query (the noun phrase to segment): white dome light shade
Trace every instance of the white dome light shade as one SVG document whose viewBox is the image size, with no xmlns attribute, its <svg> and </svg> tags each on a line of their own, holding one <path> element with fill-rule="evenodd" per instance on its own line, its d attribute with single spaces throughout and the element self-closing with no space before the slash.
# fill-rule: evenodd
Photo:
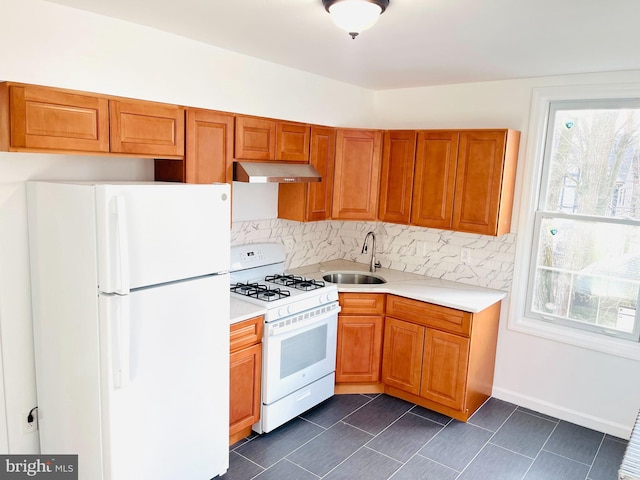
<svg viewBox="0 0 640 480">
<path fill-rule="evenodd" d="M 333 21 L 337 26 L 348 33 L 354 38 L 360 33 L 372 27 L 377 21 L 384 9 L 379 3 L 368 0 L 339 0 L 327 7 Z"/>
</svg>

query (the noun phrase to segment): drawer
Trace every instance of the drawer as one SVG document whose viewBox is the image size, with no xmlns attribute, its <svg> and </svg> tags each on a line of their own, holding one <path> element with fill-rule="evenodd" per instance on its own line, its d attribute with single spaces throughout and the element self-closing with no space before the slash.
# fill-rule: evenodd
<svg viewBox="0 0 640 480">
<path fill-rule="evenodd" d="M 262 342 L 262 337 L 264 317 L 262 316 L 258 316 L 230 325 L 230 351 L 234 352 L 242 348 Z"/>
<path fill-rule="evenodd" d="M 385 298 L 386 294 L 356 293 L 339 293 L 339 303 L 341 307 L 340 315 L 350 315 L 348 314 L 361 315 L 371 314 L 374 315 L 380 315 L 384 313 L 385 303 Z"/>
<path fill-rule="evenodd" d="M 469 336 L 471 329 L 472 314 L 471 313 L 393 295 L 388 295 L 386 305 L 386 315 L 405 320 L 429 327 L 457 334 Z"/>
</svg>

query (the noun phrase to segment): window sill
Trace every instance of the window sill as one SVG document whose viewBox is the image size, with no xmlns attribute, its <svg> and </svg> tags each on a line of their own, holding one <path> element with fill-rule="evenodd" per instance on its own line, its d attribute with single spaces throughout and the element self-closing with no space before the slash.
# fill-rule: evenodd
<svg viewBox="0 0 640 480">
<path fill-rule="evenodd" d="M 508 329 L 518 332 L 536 336 L 555 341 L 619 357 L 640 361 L 640 343 L 630 341 L 607 336 L 601 334 L 593 333 L 550 323 L 540 320 L 523 317 L 522 319 L 509 322 Z"/>
</svg>

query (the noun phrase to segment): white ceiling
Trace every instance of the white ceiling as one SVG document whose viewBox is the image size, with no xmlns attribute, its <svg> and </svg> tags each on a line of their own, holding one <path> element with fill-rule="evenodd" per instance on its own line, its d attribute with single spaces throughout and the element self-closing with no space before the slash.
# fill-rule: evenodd
<svg viewBox="0 0 640 480">
<path fill-rule="evenodd" d="M 390 5 L 377 24 L 354 40 L 333 25 L 320 0 L 49 0 L 55 3 L 90 11 L 166 31 L 233 51 L 370 89 L 377 90 L 578 73 L 640 69 L 640 0 L 390 0 Z"/>
</svg>

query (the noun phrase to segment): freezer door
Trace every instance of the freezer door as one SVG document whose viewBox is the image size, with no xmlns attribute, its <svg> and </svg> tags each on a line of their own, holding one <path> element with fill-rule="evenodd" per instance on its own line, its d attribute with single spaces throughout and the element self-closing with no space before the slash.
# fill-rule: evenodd
<svg viewBox="0 0 640 480">
<path fill-rule="evenodd" d="M 228 184 L 199 185 L 181 184 L 151 183 L 138 185 L 116 184 L 96 185 L 96 227 L 97 231 L 99 288 L 101 292 L 127 294 L 131 289 L 219 272 L 226 272 L 229 268 L 230 212 L 230 188 Z"/>
<path fill-rule="evenodd" d="M 103 400 L 102 419 L 105 450 L 105 480 L 173 480 L 177 479 L 208 480 L 228 469 L 229 367 L 229 313 L 228 274 L 180 282 L 131 292 L 128 299 L 115 295 L 101 297 L 100 305 L 103 364 Z"/>
</svg>

